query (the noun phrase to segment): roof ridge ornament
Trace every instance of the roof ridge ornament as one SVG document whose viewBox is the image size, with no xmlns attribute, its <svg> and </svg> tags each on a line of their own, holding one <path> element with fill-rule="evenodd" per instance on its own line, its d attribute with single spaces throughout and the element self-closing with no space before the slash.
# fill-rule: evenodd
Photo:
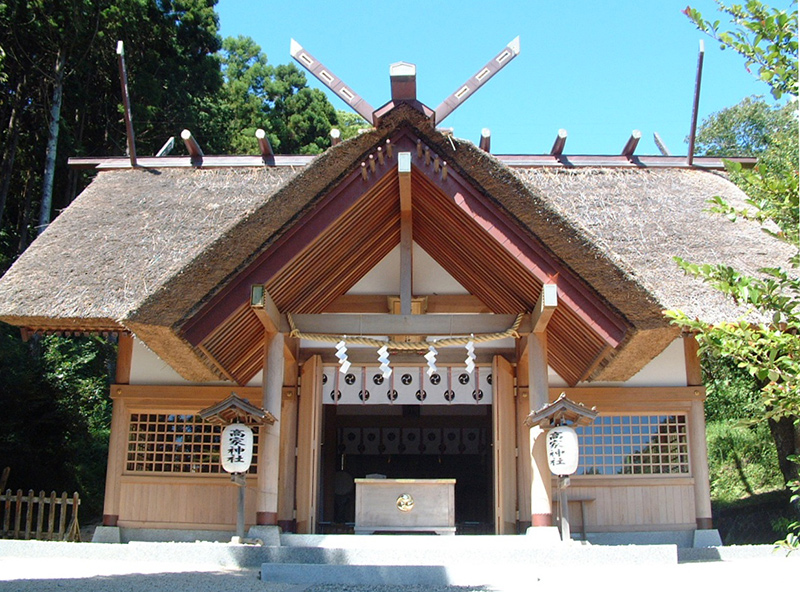
<svg viewBox="0 0 800 592">
<path fill-rule="evenodd" d="M 350 106 L 356 112 L 372 124 L 375 109 L 360 96 L 351 89 L 347 85 L 307 51 L 295 40 L 291 38 L 290 49 L 290 55 L 301 65 Z"/>
<path fill-rule="evenodd" d="M 355 111 L 376 127 L 382 116 L 400 104 L 410 104 L 438 125 L 491 78 L 520 53 L 520 38 L 518 35 L 496 55 L 438 106 L 434 112 L 416 99 L 416 65 L 406 62 L 397 62 L 390 65 L 391 93 L 391 100 L 377 111 L 305 49 L 295 40 L 291 38 L 290 55 L 304 68 L 349 105 Z"/>
</svg>

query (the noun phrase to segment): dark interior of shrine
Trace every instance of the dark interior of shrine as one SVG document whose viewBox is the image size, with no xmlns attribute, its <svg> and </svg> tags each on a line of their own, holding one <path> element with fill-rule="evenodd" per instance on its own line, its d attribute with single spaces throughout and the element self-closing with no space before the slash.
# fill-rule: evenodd
<svg viewBox="0 0 800 592">
<path fill-rule="evenodd" d="M 321 484 L 322 504 L 319 524 L 322 532 L 337 533 L 352 532 L 355 513 L 355 479 L 370 477 L 394 479 L 455 479 L 455 517 L 458 534 L 487 534 L 493 532 L 492 433 L 491 406 L 404 405 L 400 406 L 378 405 L 326 405 L 324 409 Z"/>
</svg>

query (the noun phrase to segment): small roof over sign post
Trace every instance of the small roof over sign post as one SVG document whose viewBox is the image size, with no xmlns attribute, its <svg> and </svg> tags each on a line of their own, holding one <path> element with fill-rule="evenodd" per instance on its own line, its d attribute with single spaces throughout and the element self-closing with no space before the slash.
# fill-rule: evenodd
<svg viewBox="0 0 800 592">
<path fill-rule="evenodd" d="M 560 425 L 570 425 L 574 427 L 589 425 L 594 421 L 598 413 L 595 407 L 589 409 L 580 403 L 576 403 L 567 398 L 563 391 L 557 400 L 528 415 L 524 421 L 527 426 L 531 428 L 538 426 L 544 429 Z"/>
<path fill-rule="evenodd" d="M 207 408 L 202 410 L 198 413 L 203 420 L 215 425 L 219 425 L 226 426 L 232 423 L 242 423 L 246 425 L 258 425 L 267 424 L 271 425 L 275 423 L 276 419 L 270 412 L 250 404 L 247 400 L 240 398 L 236 393 L 232 393 L 228 398 Z"/>
</svg>

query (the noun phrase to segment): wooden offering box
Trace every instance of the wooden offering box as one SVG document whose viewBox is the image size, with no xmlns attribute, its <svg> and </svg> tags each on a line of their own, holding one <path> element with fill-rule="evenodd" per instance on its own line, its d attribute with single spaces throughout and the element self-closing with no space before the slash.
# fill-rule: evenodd
<svg viewBox="0 0 800 592">
<path fill-rule="evenodd" d="M 369 534 L 379 531 L 418 532 L 434 532 L 438 534 L 455 534 L 454 491 L 455 479 L 355 479 L 356 489 L 355 534 Z"/>
</svg>

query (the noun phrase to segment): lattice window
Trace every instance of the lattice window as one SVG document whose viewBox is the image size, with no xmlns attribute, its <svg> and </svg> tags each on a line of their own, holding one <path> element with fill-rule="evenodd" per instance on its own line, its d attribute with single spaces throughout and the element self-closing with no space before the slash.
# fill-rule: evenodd
<svg viewBox="0 0 800 592">
<path fill-rule="evenodd" d="M 604 415 L 598 417 L 593 424 L 577 429 L 581 459 L 576 475 L 629 475 L 686 474 L 690 473 L 687 431 L 687 420 L 685 415 Z"/>
<path fill-rule="evenodd" d="M 127 471 L 138 472 L 197 474 L 214 474 L 223 473 L 220 462 L 219 452 L 221 427 L 203 422 L 199 415 L 135 413 L 130 416 L 126 466 Z M 258 432 L 254 429 L 254 449 L 253 458 L 249 473 L 256 473 L 258 445 Z"/>
</svg>

